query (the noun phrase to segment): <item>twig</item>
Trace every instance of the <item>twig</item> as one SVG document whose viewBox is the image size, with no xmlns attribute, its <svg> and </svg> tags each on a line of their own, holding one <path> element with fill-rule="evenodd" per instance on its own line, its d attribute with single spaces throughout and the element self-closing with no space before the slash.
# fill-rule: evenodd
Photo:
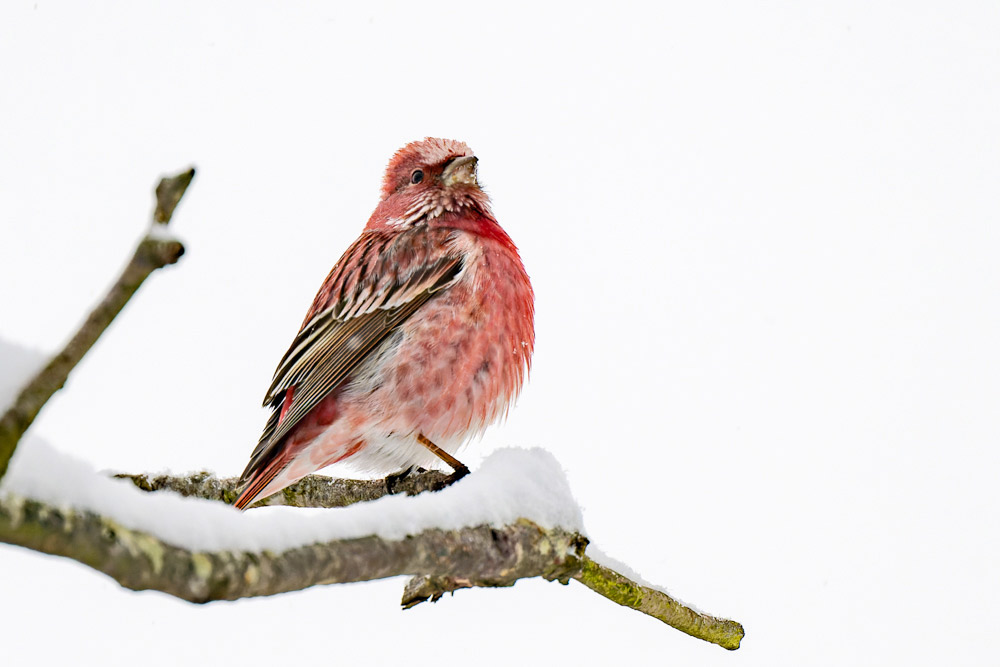
<svg viewBox="0 0 1000 667">
<path fill-rule="evenodd" d="M 155 191 L 157 203 L 153 216 L 154 223 L 165 225 L 169 224 L 175 209 L 185 193 L 195 174 L 195 170 L 193 167 L 172 177 L 166 177 L 161 180 Z"/>
<path fill-rule="evenodd" d="M 139 243 L 129 263 L 103 300 L 97 305 L 62 351 L 55 356 L 22 390 L 13 403 L 0 419 L 0 479 L 2 479 L 19 441 L 50 397 L 63 387 L 69 375 L 145 280 L 153 271 L 176 262 L 184 253 L 183 245 L 176 240 L 159 238 L 150 233 Z M 154 215 L 157 226 L 167 224 L 176 206 L 194 175 L 193 168 L 174 177 L 162 179 L 157 189 L 157 205 Z"/>
<path fill-rule="evenodd" d="M 582 560 L 582 568 L 574 573 L 573 577 L 595 592 L 619 604 L 648 614 L 685 633 L 731 650 L 738 649 L 745 632 L 742 625 L 734 621 L 713 617 L 690 608 L 662 592 L 634 582 L 623 575 L 584 556 Z"/>
</svg>

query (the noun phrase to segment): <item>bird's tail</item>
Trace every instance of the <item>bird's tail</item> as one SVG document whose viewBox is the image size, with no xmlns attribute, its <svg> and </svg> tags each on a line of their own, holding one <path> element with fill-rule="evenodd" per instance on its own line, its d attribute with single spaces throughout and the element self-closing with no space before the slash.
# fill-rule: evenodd
<svg viewBox="0 0 1000 667">
<path fill-rule="evenodd" d="M 255 501 L 267 487 L 290 462 L 290 457 L 278 455 L 270 463 L 252 475 L 247 485 L 241 492 L 233 505 L 238 509 L 243 510 Z"/>
<path fill-rule="evenodd" d="M 271 495 L 301 479 L 306 473 L 302 470 L 285 473 L 291 463 L 301 452 L 301 447 L 284 446 L 271 461 L 251 473 L 246 485 L 234 503 L 235 508 L 242 510 L 246 508 L 259 498 Z M 359 440 L 350 446 L 337 450 L 336 454 L 325 461 L 310 469 L 317 469 L 343 461 L 361 450 L 366 444 L 364 440 Z"/>
</svg>

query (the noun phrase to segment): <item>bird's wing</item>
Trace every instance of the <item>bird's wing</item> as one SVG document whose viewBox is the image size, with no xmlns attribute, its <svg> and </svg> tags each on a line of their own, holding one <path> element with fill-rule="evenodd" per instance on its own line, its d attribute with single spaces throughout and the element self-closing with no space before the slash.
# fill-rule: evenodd
<svg viewBox="0 0 1000 667">
<path fill-rule="evenodd" d="M 449 247 L 424 229 L 423 235 L 406 233 L 393 235 L 367 233 L 357 240 L 333 269 L 317 296 L 308 319 L 279 364 L 265 398 L 265 405 L 270 405 L 273 411 L 241 480 L 245 482 L 265 467 L 279 449 L 282 439 L 328 394 L 345 381 L 362 360 L 429 299 L 453 284 L 464 265 L 462 255 L 447 251 Z M 286 398 L 291 398 L 291 405 L 285 405 Z"/>
</svg>

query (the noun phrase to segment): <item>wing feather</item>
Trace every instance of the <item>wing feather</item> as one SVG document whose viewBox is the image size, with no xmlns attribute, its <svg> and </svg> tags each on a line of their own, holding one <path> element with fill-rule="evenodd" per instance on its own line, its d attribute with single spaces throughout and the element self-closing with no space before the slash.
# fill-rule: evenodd
<svg viewBox="0 0 1000 667">
<path fill-rule="evenodd" d="M 321 288 L 307 320 L 278 365 L 264 401 L 273 411 L 240 481 L 246 481 L 265 468 L 280 448 L 281 442 L 303 418 L 332 391 L 342 384 L 370 353 L 425 303 L 456 280 L 464 265 L 462 255 L 441 251 L 449 246 L 440 239 L 426 239 L 427 231 L 423 230 L 424 245 L 415 253 L 398 239 L 372 238 L 366 232 L 345 254 Z M 279 419 L 289 388 L 295 388 L 291 405 Z M 437 240 L 436 254 L 430 244 Z"/>
</svg>

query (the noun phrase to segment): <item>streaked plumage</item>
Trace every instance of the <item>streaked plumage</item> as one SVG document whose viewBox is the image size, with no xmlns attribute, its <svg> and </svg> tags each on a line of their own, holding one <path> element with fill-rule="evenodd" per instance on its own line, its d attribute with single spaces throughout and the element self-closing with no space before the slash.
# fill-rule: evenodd
<svg viewBox="0 0 1000 667">
<path fill-rule="evenodd" d="M 383 181 L 382 198 L 361 236 L 348 248 L 320 288 L 296 338 L 280 362 L 264 402 L 273 411 L 241 480 L 246 486 L 236 504 L 242 508 L 327 465 L 350 458 L 358 467 L 382 473 L 395 472 L 414 465 L 431 466 L 439 460 L 416 439 L 421 434 L 452 455 L 470 438 L 503 415 L 526 379 L 533 348 L 533 292 L 514 244 L 492 216 L 488 200 L 475 179 L 475 158 L 464 143 L 441 139 L 428 139 L 405 146 L 392 158 Z"/>
</svg>

